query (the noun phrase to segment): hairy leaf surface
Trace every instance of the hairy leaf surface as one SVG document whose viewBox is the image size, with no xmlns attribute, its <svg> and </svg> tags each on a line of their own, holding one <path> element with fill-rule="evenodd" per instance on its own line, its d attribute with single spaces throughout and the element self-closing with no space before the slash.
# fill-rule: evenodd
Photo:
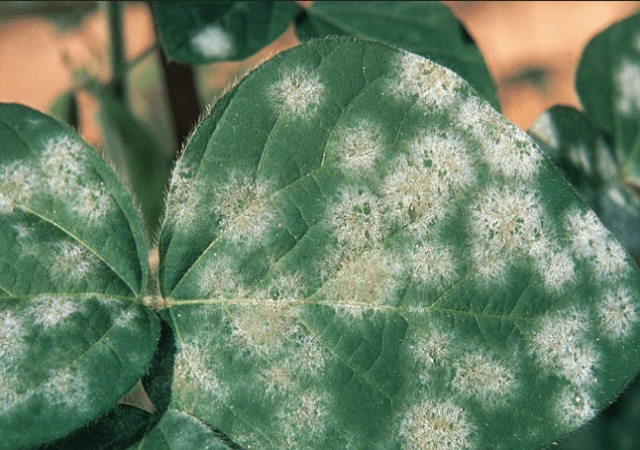
<svg viewBox="0 0 640 450">
<path fill-rule="evenodd" d="M 296 33 L 302 39 L 335 35 L 347 35 L 377 40 L 419 54 L 451 69 L 466 80 L 496 108 L 500 108 L 496 89 L 482 55 L 469 34 L 447 7 L 438 2 L 407 2 L 387 1 L 365 2 L 341 1 L 314 1 L 306 11 L 306 17 L 296 25 Z"/>
<path fill-rule="evenodd" d="M 272 42 L 284 32 L 297 11 L 294 1 L 232 1 L 202 2 L 164 1 L 155 3 L 155 17 L 163 47 L 170 58 L 180 62 L 202 64 L 220 60 L 237 60 L 247 58 Z"/>
<path fill-rule="evenodd" d="M 0 323 L 0 449 L 28 448 L 60 438 L 97 417 L 115 404 L 145 372 L 155 349 L 159 328 L 157 317 L 135 301 L 146 287 L 146 246 L 139 215 L 129 194 L 103 160 L 72 131 L 55 120 L 23 106 L 2 104 L 0 111 L 0 236 Z"/>
<path fill-rule="evenodd" d="M 639 276 L 622 247 L 581 201 L 529 137 L 497 113 L 454 73 L 417 55 L 370 42 L 348 39 L 313 40 L 266 62 L 223 97 L 197 129 L 175 169 L 160 241 L 160 285 L 168 307 L 161 313 L 173 325 L 178 345 L 171 405 L 215 427 L 243 448 L 482 449 L 537 448 L 586 422 L 618 393 L 640 365 L 638 322 Z"/>
</svg>

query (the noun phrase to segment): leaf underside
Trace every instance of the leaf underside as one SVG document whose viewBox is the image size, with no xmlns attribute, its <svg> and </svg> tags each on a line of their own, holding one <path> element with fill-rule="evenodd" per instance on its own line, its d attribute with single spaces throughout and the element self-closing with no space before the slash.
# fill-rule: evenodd
<svg viewBox="0 0 640 450">
<path fill-rule="evenodd" d="M 160 313 L 174 328 L 177 344 L 171 408 L 185 412 L 215 428 L 244 448 L 480 449 L 536 448 L 582 425 L 615 396 L 640 366 L 637 308 L 640 284 L 637 271 L 620 245 L 576 195 L 529 137 L 504 119 L 454 73 L 416 55 L 352 38 L 308 42 L 266 62 L 223 97 L 197 129 L 174 171 L 160 243 L 160 286 L 168 307 Z"/>
</svg>

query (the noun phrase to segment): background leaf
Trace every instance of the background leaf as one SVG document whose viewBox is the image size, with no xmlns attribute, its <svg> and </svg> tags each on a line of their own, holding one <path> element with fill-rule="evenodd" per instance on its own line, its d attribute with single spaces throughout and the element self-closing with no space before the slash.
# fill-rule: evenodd
<svg viewBox="0 0 640 450">
<path fill-rule="evenodd" d="M 159 332 L 157 316 L 139 304 L 147 277 L 147 248 L 139 215 L 128 192 L 100 157 L 66 126 L 38 112 L 19 105 L 2 104 L 0 110 L 0 236 L 0 328 L 0 449 L 26 448 L 49 442 L 66 435 L 110 409 L 144 374 L 153 355 Z"/>
<path fill-rule="evenodd" d="M 625 247 L 630 254 L 637 255 L 640 251 L 640 199 L 635 191 L 627 185 L 617 166 L 614 152 L 607 136 L 602 132 L 582 113 L 570 107 L 562 106 L 555 106 L 541 115 L 528 131 L 543 144 L 543 148 L 585 200 L 607 227 Z"/>
<path fill-rule="evenodd" d="M 178 62 L 202 64 L 220 60 L 238 60 L 246 58 L 269 44 L 283 33 L 291 21 L 296 11 L 295 1 L 263 1 L 259 2 L 247 1 L 193 2 L 163 1 L 155 3 L 155 17 L 163 47 L 170 58 Z"/>
<path fill-rule="evenodd" d="M 387 1 L 365 2 L 341 1 L 314 1 L 307 10 L 303 20 L 297 20 L 296 33 L 302 39 L 335 35 L 348 35 L 380 41 L 419 54 L 451 69 L 465 79 L 492 104 L 495 109 L 500 110 L 497 92 L 483 58 L 475 43 L 462 24 L 455 17 L 448 8 L 439 2 L 403 2 Z"/>
<path fill-rule="evenodd" d="M 635 15 L 612 26 L 592 39 L 584 50 L 576 76 L 576 89 L 585 113 L 590 119 L 610 137 L 614 150 L 616 164 L 625 183 L 640 188 L 640 126 L 638 119 L 640 112 L 640 15 Z"/>
<path fill-rule="evenodd" d="M 160 287 L 169 307 L 160 313 L 175 329 L 177 349 L 171 408 L 191 413 L 245 448 L 434 448 L 537 448 L 583 424 L 615 396 L 640 366 L 638 315 L 640 278 L 621 246 L 586 207 L 529 137 L 504 119 L 455 74 L 416 55 L 364 40 L 333 39 L 309 42 L 267 61 L 221 99 L 195 132 L 174 171 L 160 242 Z"/>
</svg>

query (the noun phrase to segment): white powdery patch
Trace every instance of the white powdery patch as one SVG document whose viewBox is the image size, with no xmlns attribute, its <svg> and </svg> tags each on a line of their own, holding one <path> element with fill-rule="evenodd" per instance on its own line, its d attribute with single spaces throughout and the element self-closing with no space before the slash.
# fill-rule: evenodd
<svg viewBox="0 0 640 450">
<path fill-rule="evenodd" d="M 196 275 L 199 294 L 204 298 L 230 298 L 238 294 L 239 288 L 237 283 L 239 278 L 232 264 L 232 260 L 229 256 L 217 258 L 214 254 L 214 259 L 206 261 L 200 266 Z"/>
<path fill-rule="evenodd" d="M 431 323 L 428 328 L 427 332 L 423 334 L 419 334 L 412 338 L 412 342 L 410 345 L 410 349 L 417 361 L 418 361 L 428 369 L 434 364 L 443 365 L 447 364 L 450 359 L 450 353 L 452 348 L 451 343 L 456 342 L 456 338 L 455 334 L 449 331 L 444 331 L 439 328 L 435 324 Z M 428 381 L 430 373 L 427 371 L 424 381 Z"/>
<path fill-rule="evenodd" d="M 618 97 L 616 100 L 616 107 L 621 114 L 628 115 L 636 114 L 640 109 L 640 64 L 633 63 L 626 59 L 624 59 L 615 76 L 616 85 L 618 92 Z"/>
<path fill-rule="evenodd" d="M 109 212 L 114 203 L 110 195 L 102 183 L 94 183 L 87 186 L 82 186 L 74 196 L 74 201 L 71 210 L 82 220 L 84 220 L 90 224 L 95 224 L 101 221 Z"/>
<path fill-rule="evenodd" d="M 555 372 L 581 388 L 590 387 L 596 380 L 593 371 L 599 360 L 599 354 L 592 343 L 588 341 L 587 336 L 589 321 L 586 313 L 572 309 L 568 311 L 560 311 L 554 314 L 544 317 L 540 325 L 533 333 L 530 339 L 530 346 L 540 364 L 547 370 Z"/>
<path fill-rule="evenodd" d="M 23 324 L 12 311 L 0 311 L 0 361 L 6 366 L 13 364 L 18 360 L 22 358 L 23 353 L 26 349 L 26 345 L 24 339 L 26 332 Z"/>
<path fill-rule="evenodd" d="M 438 244 L 427 243 L 413 249 L 409 254 L 409 261 L 411 261 L 413 278 L 416 280 L 439 289 L 450 286 L 457 277 L 455 262 L 452 252 L 447 248 Z"/>
<path fill-rule="evenodd" d="M 174 381 L 174 392 L 182 392 L 183 390 L 200 395 L 204 392 L 205 394 L 212 395 L 223 402 L 229 393 L 228 387 L 219 381 L 216 375 L 217 364 L 213 363 L 206 356 L 202 348 L 194 343 L 181 343 L 179 351 L 176 357 Z"/>
<path fill-rule="evenodd" d="M 170 184 L 171 189 L 167 199 L 167 220 L 178 226 L 188 227 L 192 225 L 197 217 L 196 208 L 200 199 L 200 194 L 202 186 L 197 186 L 194 180 L 195 173 L 191 168 L 184 164 L 183 160 L 179 158 L 173 170 Z"/>
<path fill-rule="evenodd" d="M 553 247 L 559 247 L 558 243 L 542 236 L 543 237 L 532 244 L 529 250 L 529 255 L 534 258 L 537 269 L 541 275 L 546 289 L 555 293 L 560 292 L 568 285 L 575 281 L 575 264 L 573 259 L 567 250 L 557 250 Z"/>
<path fill-rule="evenodd" d="M 592 397 L 586 390 L 578 388 L 574 386 L 568 386 L 562 391 L 557 400 L 556 407 L 556 411 L 559 418 L 564 424 L 573 427 L 577 427 L 592 419 L 597 413 Z"/>
<path fill-rule="evenodd" d="M 405 269 L 399 260 L 383 251 L 372 251 L 363 254 L 356 260 L 347 261 L 335 276 L 325 285 L 324 289 L 328 303 L 334 305 L 338 311 L 343 311 L 356 318 L 360 317 L 364 310 L 390 304 L 395 298 L 394 294 L 398 287 Z"/>
<path fill-rule="evenodd" d="M 265 232 L 277 222 L 277 215 L 270 207 L 267 201 L 267 195 L 269 188 L 265 185 L 256 183 L 250 177 L 234 172 L 227 184 L 215 186 L 212 201 L 214 214 L 220 221 L 221 233 L 225 233 L 232 242 L 239 242 L 250 245 L 258 241 L 263 237 Z"/>
<path fill-rule="evenodd" d="M 423 228 L 431 222 L 444 216 L 450 198 L 473 183 L 475 179 L 472 160 L 463 141 L 451 133 L 443 137 L 423 133 L 408 143 L 409 154 L 399 157 L 396 166 L 385 180 L 382 189 L 388 206 L 402 225 L 412 225 L 412 228 Z"/>
<path fill-rule="evenodd" d="M 234 50 L 234 46 L 232 37 L 218 25 L 209 25 L 193 36 L 190 41 L 193 49 L 205 58 L 214 58 L 225 59 L 231 56 Z"/>
<path fill-rule="evenodd" d="M 39 178 L 36 172 L 25 162 L 17 161 L 3 167 L 0 171 L 0 212 L 4 214 L 10 214 L 20 207 L 20 204 L 28 202 L 32 195 L 40 190 Z"/>
<path fill-rule="evenodd" d="M 82 146 L 79 142 L 73 141 L 66 135 L 62 135 L 57 137 L 49 139 L 44 144 L 45 149 L 40 157 L 42 170 L 44 177 L 44 181 L 48 186 L 52 194 L 57 195 L 61 193 L 76 189 L 78 182 L 78 177 L 86 170 L 85 163 L 85 156 L 82 151 Z"/>
<path fill-rule="evenodd" d="M 90 410 L 92 403 L 89 398 L 89 389 L 86 382 L 80 374 L 70 369 L 65 369 L 58 372 L 53 372 L 50 380 L 39 387 L 38 391 L 42 392 L 47 398 L 48 402 L 52 403 L 59 407 L 71 409 L 78 412 L 86 412 Z"/>
<path fill-rule="evenodd" d="M 578 210 L 572 210 L 567 216 L 566 227 L 571 239 L 573 251 L 577 256 L 588 260 L 593 268 L 596 276 L 599 280 L 613 280 L 626 274 L 630 268 L 627 255 L 622 245 L 618 243 L 599 220 L 593 211 L 582 212 Z"/>
<path fill-rule="evenodd" d="M 317 110 L 324 97 L 325 86 L 320 80 L 318 75 L 313 73 L 308 68 L 302 67 L 296 67 L 285 72 L 276 83 L 269 87 L 269 96 L 276 110 L 280 113 L 290 118 L 297 119 L 309 119 Z"/>
<path fill-rule="evenodd" d="M 514 190 L 503 187 L 489 187 L 471 208 L 473 242 L 471 251 L 477 273 L 483 278 L 496 279 L 503 276 L 508 263 L 518 254 L 527 254 L 538 241 L 544 238 L 543 221 L 544 213 L 537 197 L 534 192 L 521 188 Z"/>
<path fill-rule="evenodd" d="M 315 445 L 310 443 L 319 440 L 325 435 L 328 430 L 328 422 L 330 421 L 329 396 L 324 392 L 312 389 L 305 389 L 302 394 L 293 396 L 284 404 L 282 409 L 278 413 L 278 422 L 283 425 L 283 432 L 279 433 L 284 437 L 286 445 L 281 448 L 289 448 L 304 449 L 319 448 Z"/>
<path fill-rule="evenodd" d="M 265 357 L 281 355 L 284 349 L 292 350 L 289 345 L 292 337 L 292 333 L 296 333 L 297 314 L 288 302 L 263 300 L 258 303 L 247 306 L 237 310 L 234 315 L 232 321 L 233 330 L 231 336 L 235 342 L 244 348 L 248 347 L 259 357 Z"/>
<path fill-rule="evenodd" d="M 504 400 L 514 392 L 516 385 L 515 377 L 512 371 L 495 359 L 481 352 L 477 352 L 464 355 L 454 362 L 455 372 L 455 376 L 452 382 L 452 386 L 463 395 L 473 397 L 482 402 L 491 405 L 497 404 Z"/>
<path fill-rule="evenodd" d="M 534 122 L 528 130 L 550 147 L 556 149 L 559 145 L 559 141 L 558 130 L 553 122 L 551 114 L 547 111 L 545 111 Z"/>
<path fill-rule="evenodd" d="M 471 423 L 464 410 L 449 400 L 438 402 L 428 400 L 417 403 L 406 412 L 400 424 L 400 429 L 399 433 L 405 444 L 404 450 L 439 450 L 468 449 L 473 448 L 473 435 L 476 427 Z"/>
<path fill-rule="evenodd" d="M 279 276 L 270 282 L 266 289 L 262 290 L 256 290 L 256 292 L 251 294 L 254 298 L 262 299 L 277 300 L 285 302 L 293 302 L 298 301 L 303 298 L 302 289 L 304 285 L 303 278 L 299 273 L 288 273 Z"/>
<path fill-rule="evenodd" d="M 482 147 L 484 159 L 490 165 L 491 169 L 509 178 L 517 178 L 523 180 L 531 180 L 537 175 L 543 158 L 540 150 L 532 144 L 522 131 L 513 126 L 505 126 L 499 137 L 494 142 L 487 140 Z"/>
<path fill-rule="evenodd" d="M 337 135 L 337 139 L 331 142 L 327 150 L 328 154 L 337 158 L 343 168 L 349 171 L 360 173 L 372 169 L 377 158 L 382 154 L 384 147 L 384 143 L 379 126 L 375 125 L 371 122 L 366 120 L 356 126 L 346 128 L 339 131 Z"/>
<path fill-rule="evenodd" d="M 51 275 L 55 280 L 68 281 L 75 284 L 81 281 L 87 276 L 99 269 L 101 262 L 95 255 L 91 253 L 84 247 L 74 242 L 67 240 L 56 242 L 56 244 L 53 248 L 52 255 L 53 262 L 50 268 Z"/>
<path fill-rule="evenodd" d="M 72 314 L 80 310 L 80 305 L 78 301 L 62 298 L 56 298 L 48 296 L 44 296 L 33 300 L 33 304 L 28 308 L 27 313 L 33 317 L 34 323 L 47 329 L 55 326 Z"/>
<path fill-rule="evenodd" d="M 600 329 L 603 335 L 609 339 L 616 340 L 628 337 L 632 330 L 634 325 L 638 322 L 638 317 L 634 300 L 629 291 L 625 288 L 620 288 L 616 291 L 610 291 L 605 294 L 604 301 L 600 303 L 598 310 L 600 321 Z"/>
<path fill-rule="evenodd" d="M 464 86 L 465 82 L 453 72 L 418 55 L 410 53 L 404 53 L 397 63 L 400 74 L 390 82 L 391 93 L 396 97 L 405 99 L 415 97 L 417 105 L 423 108 L 445 108 L 458 101 L 458 91 Z"/>
<path fill-rule="evenodd" d="M 380 242 L 385 234 L 382 218 L 380 200 L 369 191 L 359 191 L 354 188 L 348 188 L 343 191 L 339 202 L 327 208 L 326 214 L 338 240 L 340 246 L 350 253 L 357 253 Z"/>
</svg>

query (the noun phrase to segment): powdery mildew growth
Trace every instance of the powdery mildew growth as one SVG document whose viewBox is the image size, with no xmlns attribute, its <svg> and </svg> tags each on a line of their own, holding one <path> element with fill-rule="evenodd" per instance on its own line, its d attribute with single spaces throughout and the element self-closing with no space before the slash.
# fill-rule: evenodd
<svg viewBox="0 0 640 450">
<path fill-rule="evenodd" d="M 328 41 L 311 46 L 371 45 L 384 54 L 373 68 L 353 65 L 356 75 L 340 70 L 341 83 L 352 77 L 365 84 L 347 95 L 338 89 L 331 69 L 345 63 L 324 47 L 314 53 L 314 61 L 267 63 L 252 76 L 265 76 L 268 87 L 263 99 L 269 111 L 278 113 L 276 132 L 266 137 L 271 150 L 281 147 L 317 158 L 298 179 L 289 174 L 260 173 L 260 179 L 293 180 L 278 188 L 257 183 L 252 171 L 229 170 L 204 187 L 205 176 L 180 169 L 174 181 L 168 214 L 198 224 L 200 212 L 211 218 L 205 225 L 221 230 L 216 240 L 187 272 L 196 289 L 180 291 L 171 300 L 175 308 L 207 307 L 225 317 L 214 339 L 200 339 L 189 320 L 174 316 L 176 327 L 191 331 L 183 339 L 180 367 L 228 359 L 240 361 L 249 383 L 225 379 L 225 401 L 233 403 L 238 422 L 270 424 L 238 432 L 238 443 L 269 448 L 372 447 L 365 432 L 349 421 L 359 413 L 345 405 L 345 395 L 362 388 L 363 417 L 389 425 L 389 447 L 421 450 L 515 448 L 525 440 L 533 447 L 540 446 L 590 419 L 622 383 L 606 376 L 613 363 L 607 345 L 635 343 L 638 315 L 632 266 L 620 245 L 574 195 L 554 178 L 556 173 L 532 140 L 497 113 L 452 72 L 417 56 L 363 43 Z M 524 414 L 516 414 L 510 436 L 493 434 L 518 401 L 530 403 L 540 427 L 533 432 Z M 243 121 L 230 98 L 235 136 L 255 131 L 254 116 Z M 288 130 L 300 131 L 301 121 L 320 135 L 299 144 L 300 134 L 286 141 Z M 196 397 L 198 381 L 181 368 L 181 385 Z M 233 400 L 252 385 L 251 402 Z M 265 144 L 248 151 L 250 155 L 261 155 Z M 234 95 L 245 100 L 242 82 Z M 223 367 L 216 367 L 221 379 L 228 375 Z M 215 153 L 202 159 L 217 162 Z M 198 341 L 198 352 L 188 346 Z"/>
<path fill-rule="evenodd" d="M 281 76 L 279 80 L 270 87 L 269 95 L 274 107 L 279 113 L 284 115 L 288 118 L 297 119 L 309 119 L 317 110 L 319 105 L 324 99 L 324 93 L 325 89 L 324 85 L 313 71 L 304 67 L 295 67 L 284 72 Z"/>
<path fill-rule="evenodd" d="M 619 113 L 626 115 L 636 114 L 640 109 L 640 64 L 623 59 L 615 78 L 616 84 L 618 91 L 618 96 L 616 105 Z"/>
<path fill-rule="evenodd" d="M 215 25 L 209 25 L 196 34 L 191 38 L 190 42 L 195 51 L 199 53 L 204 58 L 212 58 L 225 59 L 232 55 L 234 51 L 234 46 L 232 36 L 219 26 Z"/>
</svg>

